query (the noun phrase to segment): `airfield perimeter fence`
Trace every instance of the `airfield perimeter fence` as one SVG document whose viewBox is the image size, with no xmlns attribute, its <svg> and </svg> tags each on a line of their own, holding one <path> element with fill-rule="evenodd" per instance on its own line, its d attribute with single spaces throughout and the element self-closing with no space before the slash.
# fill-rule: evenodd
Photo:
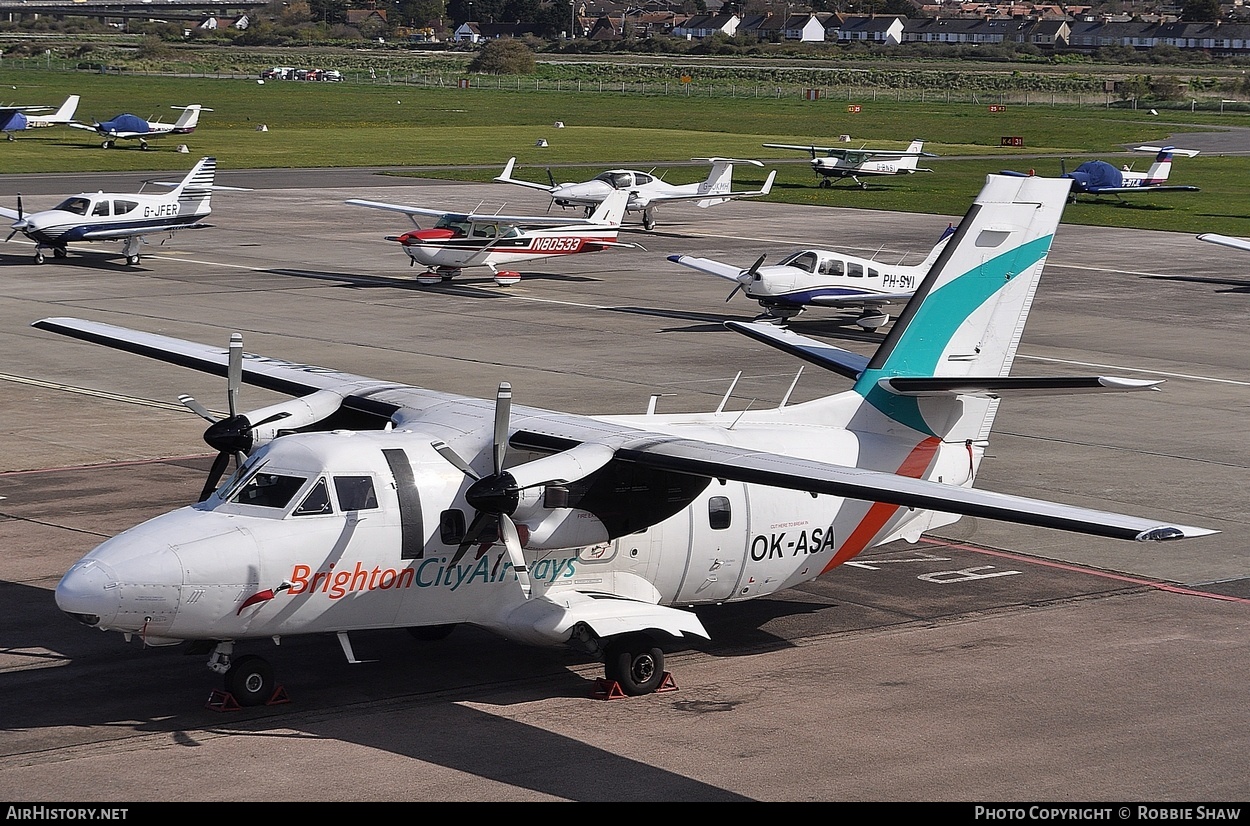
<svg viewBox="0 0 1250 826">
<path fill-rule="evenodd" d="M 341 82 L 350 84 L 472 90 L 659 96 L 798 99 L 850 107 L 878 102 L 896 102 L 1000 106 L 1014 105 L 1146 109 L 1183 109 L 1213 112 L 1250 112 L 1250 101 L 1241 94 L 1215 89 L 1184 95 L 1182 99 L 1134 98 L 1114 89 L 1110 81 L 1102 91 L 1015 89 L 1000 90 L 928 88 L 922 85 L 887 87 L 876 85 L 819 85 L 792 82 L 673 80 L 622 80 L 562 78 L 557 79 L 529 76 L 468 74 L 461 72 L 402 72 L 371 70 L 343 70 Z M 79 62 L 33 57 L 0 57 L 0 68 L 74 71 L 133 76 L 155 75 L 234 80 L 259 80 L 255 73 L 186 67 L 181 71 L 150 71 L 107 66 L 86 68 Z M 270 82 L 320 82 L 291 80 Z"/>
</svg>

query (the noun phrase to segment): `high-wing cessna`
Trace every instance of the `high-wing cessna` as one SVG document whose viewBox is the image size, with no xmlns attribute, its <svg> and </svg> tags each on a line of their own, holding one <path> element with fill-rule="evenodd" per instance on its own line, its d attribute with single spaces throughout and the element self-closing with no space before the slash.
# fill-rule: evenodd
<svg viewBox="0 0 1250 826">
<path fill-rule="evenodd" d="M 1065 200 L 1069 181 L 992 176 L 876 353 L 869 358 L 768 324 L 727 323 L 729 327 L 851 379 L 851 390 L 791 406 L 701 413 L 586 416 L 515 405 L 505 381 L 492 401 L 466 397 L 245 353 L 237 332 L 225 349 L 78 319 L 48 317 L 34 327 L 227 377 L 231 416 L 211 423 L 205 439 L 219 453 L 199 500 L 108 539 L 69 569 L 54 591 L 59 608 L 86 626 L 115 631 L 157 647 L 192 640 L 225 677 L 226 695 L 241 705 L 264 704 L 277 690 L 273 667 L 258 654 L 235 655 L 239 644 L 299 634 L 335 634 L 351 662 L 353 630 L 404 627 L 433 638 L 464 622 L 527 644 L 574 647 L 605 661 L 606 678 L 625 694 L 646 694 L 665 684 L 664 645 L 675 637 L 708 637 L 699 617 L 683 608 L 759 598 L 819 577 L 869 548 L 973 516 L 1129 540 L 1150 541 L 1207 535 L 1211 530 L 973 488 L 1000 399 L 1027 395 L 1149 390 L 1157 381 L 1099 377 L 1008 377 Z M 241 382 L 305 396 L 243 413 L 235 408 Z M 243 463 L 218 486 L 232 455 Z M 215 419 L 189 396 L 183 404 Z"/>
<path fill-rule="evenodd" d="M 1122 170 L 1105 161 L 1097 160 L 1083 162 L 1072 172 L 1066 172 L 1066 165 L 1061 162 L 1061 177 L 1073 181 L 1069 199 L 1074 202 L 1079 194 L 1086 194 L 1094 196 L 1136 194 L 1151 192 L 1193 192 L 1200 191 L 1198 187 L 1189 185 L 1166 185 L 1171 172 L 1173 156 L 1178 155 L 1193 157 L 1199 154 L 1199 150 L 1186 150 L 1173 147 L 1139 146 L 1131 151 L 1156 153 L 1156 157 L 1149 169 L 1144 173 L 1132 171 L 1127 164 Z M 1001 174 L 1016 176 L 1033 175 L 1033 171 L 1025 173 L 1004 170 Z"/>
<path fill-rule="evenodd" d="M 0 216 L 16 219 L 6 242 L 19 232 L 35 242 L 35 263 L 43 264 L 50 249 L 58 259 L 68 256 L 68 244 L 76 242 L 122 241 L 127 264 L 134 265 L 140 262 L 140 248 L 146 236 L 186 229 L 205 228 L 203 220 L 209 216 L 211 191 L 215 189 L 237 189 L 213 185 L 217 163 L 213 157 L 201 159 L 180 182 L 150 182 L 157 185 L 174 187 L 169 193 L 151 194 L 84 193 L 70 197 L 51 209 L 25 214 L 19 194 L 17 211 L 0 207 Z"/>
<path fill-rule="evenodd" d="M 0 130 L 6 134 L 8 140 L 15 140 L 14 132 L 30 129 L 70 124 L 80 100 L 80 95 L 70 95 L 62 105 L 53 112 L 47 113 L 53 107 L 47 106 L 0 106 Z"/>
<path fill-rule="evenodd" d="M 766 312 L 760 319 L 786 320 L 798 315 L 808 306 L 839 308 L 859 308 L 862 313 L 855 323 L 867 330 L 875 330 L 890 321 L 882 306 L 909 300 L 943 249 L 954 230 L 953 226 L 948 228 L 924 261 L 916 265 L 890 265 L 877 261 L 821 249 L 809 249 L 793 252 L 774 265 L 764 266 L 765 256 L 761 255 L 754 264 L 745 269 L 710 259 L 683 255 L 670 256 L 669 261 L 737 283 L 725 301 L 730 300 L 740 289 L 747 297 L 757 300 Z"/>
<path fill-rule="evenodd" d="M 822 147 L 812 145 L 762 144 L 768 148 L 790 149 L 810 152 L 812 169 L 819 178 L 819 187 L 831 187 L 834 179 L 851 179 L 862 189 L 867 189 L 867 185 L 859 178 L 929 172 L 933 169 L 916 168 L 919 157 L 939 157 L 935 154 L 922 151 L 923 141 L 915 140 L 904 150 L 891 150 L 862 148 Z M 817 152 L 827 153 L 824 157 L 818 157 Z"/>
<path fill-rule="evenodd" d="M 599 251 L 615 247 L 632 247 L 636 245 L 616 240 L 624 213 L 627 193 L 617 192 L 602 202 L 586 220 L 544 216 L 515 216 L 487 213 L 459 213 L 358 199 L 347 200 L 348 204 L 407 214 L 417 228 L 398 236 L 388 236 L 386 240 L 399 242 L 410 259 L 410 266 L 420 263 L 428 269 L 416 279 L 425 286 L 449 280 L 467 267 L 485 266 L 490 269 L 498 285 L 516 284 L 521 275 L 515 271 L 498 269 L 503 265 L 534 261 L 557 256 Z M 431 229 L 421 229 L 416 220 L 418 216 L 438 219 Z"/>
<path fill-rule="evenodd" d="M 173 109 L 182 110 L 182 115 L 172 124 L 159 121 L 149 121 L 129 113 L 121 114 L 107 121 L 88 124 L 72 121 L 68 124 L 75 128 L 92 131 L 105 138 L 101 146 L 106 149 L 112 148 L 118 140 L 138 140 L 141 149 L 148 149 L 148 140 L 171 135 L 191 134 L 195 130 L 201 113 L 214 111 L 197 104 L 192 104 L 187 106 L 172 106 Z"/>
<path fill-rule="evenodd" d="M 549 185 L 516 179 L 512 175 L 516 158 L 509 159 L 502 173 L 493 180 L 549 192 L 553 204 L 563 207 L 583 207 L 589 212 L 615 191 L 629 192 L 626 212 L 642 212 L 644 229 L 651 230 L 656 226 L 656 212 L 661 203 L 693 200 L 699 208 L 705 208 L 736 198 L 765 196 L 769 194 L 775 177 L 775 171 L 769 173 L 763 186 L 759 190 L 734 191 L 732 187 L 733 166 L 738 162 L 763 167 L 761 161 L 720 158 L 698 158 L 712 164 L 708 177 L 703 182 L 681 185 L 670 184 L 651 173 L 622 169 L 606 171 L 587 181 L 556 184 L 552 178 Z"/>
</svg>

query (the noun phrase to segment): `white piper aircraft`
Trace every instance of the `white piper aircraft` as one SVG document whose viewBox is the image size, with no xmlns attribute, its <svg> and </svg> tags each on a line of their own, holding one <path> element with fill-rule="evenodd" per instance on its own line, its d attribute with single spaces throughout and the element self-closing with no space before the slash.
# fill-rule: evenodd
<svg viewBox="0 0 1250 826">
<path fill-rule="evenodd" d="M 509 159 L 501 175 L 493 180 L 549 192 L 553 204 L 563 207 L 584 207 L 588 213 L 615 191 L 628 191 L 627 212 L 642 212 L 644 229 L 651 230 L 656 226 L 656 211 L 661 203 L 693 200 L 699 208 L 706 208 L 735 198 L 767 196 L 775 178 L 775 171 L 770 172 L 760 190 L 732 191 L 733 167 L 735 163 L 744 163 L 762 167 L 761 161 L 720 158 L 695 158 L 712 164 L 708 177 L 703 182 L 681 185 L 669 184 L 651 173 L 622 169 L 606 171 L 587 181 L 556 184 L 552 178 L 550 185 L 516 179 L 511 176 L 516 161 L 515 157 Z"/>
<path fill-rule="evenodd" d="M 203 221 L 211 214 L 210 202 L 212 190 L 239 190 L 239 188 L 215 186 L 216 158 L 204 157 L 178 182 L 151 181 L 153 185 L 173 187 L 170 192 L 157 194 L 135 193 L 83 193 L 70 197 L 51 209 L 25 214 L 19 194 L 16 211 L 0 207 L 0 216 L 15 219 L 6 242 L 19 232 L 35 242 L 35 263 L 44 264 L 49 249 L 57 259 L 68 256 L 68 244 L 76 242 L 124 241 L 123 253 L 129 266 L 140 262 L 140 249 L 147 235 L 208 227 Z"/>
<path fill-rule="evenodd" d="M 919 157 L 939 157 L 935 154 L 922 151 L 923 141 L 915 140 L 904 150 L 892 150 L 863 148 L 831 147 L 767 143 L 764 147 L 808 151 L 811 155 L 811 167 L 818 177 L 820 187 L 825 188 L 832 186 L 833 179 L 851 179 L 862 189 L 867 189 L 867 185 L 859 178 L 907 174 L 934 171 L 926 168 L 916 168 Z M 822 157 L 818 157 L 817 152 L 827 153 Z"/>
<path fill-rule="evenodd" d="M 633 247 L 637 245 L 617 240 L 628 193 L 618 192 L 604 200 L 586 220 L 543 216 L 513 216 L 495 213 L 459 213 L 358 199 L 346 200 L 347 204 L 407 214 L 415 229 L 398 236 L 387 236 L 386 240 L 399 242 L 410 259 L 410 266 L 420 263 L 428 269 L 416 278 L 419 283 L 427 286 L 451 279 L 467 267 L 485 266 L 490 269 L 496 283 L 503 287 L 520 281 L 520 272 L 498 269 L 503 265 L 534 261 L 557 256 L 600 251 L 615 247 Z M 432 228 L 421 229 L 417 222 L 417 216 L 437 219 Z"/>
<path fill-rule="evenodd" d="M 775 265 L 763 266 L 765 256 L 761 255 L 751 266 L 745 269 L 711 259 L 682 255 L 669 256 L 669 261 L 737 283 L 726 299 L 727 303 L 739 291 L 759 302 L 766 312 L 756 320 L 770 319 L 784 321 L 799 315 L 808 306 L 861 309 L 856 323 L 865 330 L 874 330 L 889 322 L 889 316 L 881 308 L 892 303 L 908 301 L 955 231 L 951 225 L 923 262 L 916 265 L 893 265 L 822 249 L 809 249 L 792 252 Z"/>
<path fill-rule="evenodd" d="M 611 691 L 639 696 L 667 684 L 663 646 L 675 637 L 708 635 L 690 606 L 754 599 L 812 580 L 884 542 L 908 540 L 967 515 L 1129 540 L 1151 541 L 1208 535 L 1211 530 L 972 488 L 1001 397 L 1156 389 L 1157 381 L 1101 377 L 1008 377 L 1071 182 L 991 176 L 957 231 L 873 357 L 862 356 L 767 324 L 727 323 L 730 327 L 851 379 L 851 390 L 799 404 L 706 413 L 587 416 L 512 405 L 512 386 L 502 382 L 495 400 L 471 398 L 245 353 L 239 335 L 224 349 L 69 317 L 39 320 L 34 327 L 228 377 L 232 415 L 209 426 L 205 439 L 221 453 L 201 499 L 108 539 L 67 571 L 55 590 L 57 606 L 82 624 L 161 646 L 193 641 L 225 679 L 226 694 L 240 705 L 261 705 L 280 693 L 271 664 L 256 654 L 235 656 L 238 645 L 300 634 L 335 634 L 352 662 L 351 631 L 403 627 L 434 637 L 463 622 L 523 643 L 575 647 L 603 660 Z M 240 381 L 303 396 L 244 414 L 232 409 Z M 245 459 L 236 473 L 213 489 L 234 454 Z M 344 422 L 371 420 L 377 429 L 343 431 Z"/>
</svg>

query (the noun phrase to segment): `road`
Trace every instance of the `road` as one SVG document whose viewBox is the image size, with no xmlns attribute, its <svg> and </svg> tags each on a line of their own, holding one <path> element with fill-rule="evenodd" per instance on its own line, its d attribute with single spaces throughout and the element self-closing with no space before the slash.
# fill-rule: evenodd
<svg viewBox="0 0 1250 826">
<path fill-rule="evenodd" d="M 57 612 L 50 593 L 67 566 L 104 538 L 195 498 L 211 458 L 200 421 L 175 401 L 180 392 L 224 409 L 224 381 L 30 329 L 38 317 L 72 315 L 213 343 L 241 330 L 247 350 L 460 393 L 489 396 L 501 379 L 512 382 L 518 403 L 589 413 L 641 411 L 657 392 L 661 411 L 715 408 L 741 370 L 729 409 L 779 402 L 799 370 L 794 360 L 722 328 L 725 318 L 751 319 L 760 309 L 719 282 L 665 261 L 679 251 L 746 263 L 813 243 L 915 262 L 967 204 L 946 217 L 752 203 L 664 209 L 656 232 L 628 231 L 642 247 L 537 264 L 506 290 L 473 273 L 434 289 L 417 286 L 401 252 L 381 238 L 402 228 L 401 217 L 342 205 L 349 196 L 461 209 L 506 201 L 510 212 L 546 210 L 538 193 L 338 171 L 237 174 L 225 183 L 254 190 L 215 196 L 213 227 L 148 247 L 139 267 L 126 268 L 112 245 L 39 266 L 17 238 L 0 250 L 0 337 L 4 414 L 0 419 L 0 687 L 0 799 L 15 801 L 679 801 L 1244 801 L 1250 788 L 1250 732 L 1242 721 L 1250 670 L 1250 562 L 1241 533 L 1249 447 L 1241 436 L 1250 388 L 1245 349 L 1249 281 L 1236 254 L 1180 234 L 1062 226 L 1017 359 L 1015 374 L 1110 374 L 1167 379 L 1161 393 L 1023 400 L 1003 405 L 977 486 L 1221 529 L 1215 537 L 1148 547 L 967 518 L 918 543 L 884 546 L 802 588 L 752 602 L 698 611 L 713 637 L 669 656 L 677 690 L 621 701 L 591 696 L 601 666 L 566 652 L 527 649 L 463 627 L 441 642 L 419 644 L 401 630 L 353 635 L 360 664 L 348 665 L 332 638 L 289 638 L 265 647 L 292 702 L 231 713 L 204 707 L 215 680 L 200 658 L 84 629 Z M 836 312 L 809 311 L 793 327 L 868 354 L 879 340 Z M 795 389 L 795 401 L 845 389 L 845 381 L 808 366 Z M 244 387 L 243 407 L 254 408 L 280 397 Z M 0 198 L 15 184 L 0 176 Z"/>
</svg>

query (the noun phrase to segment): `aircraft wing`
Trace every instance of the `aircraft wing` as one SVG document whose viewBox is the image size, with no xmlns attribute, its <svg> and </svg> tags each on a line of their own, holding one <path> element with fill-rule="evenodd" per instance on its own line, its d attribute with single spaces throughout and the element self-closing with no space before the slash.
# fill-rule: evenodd
<svg viewBox="0 0 1250 826">
<path fill-rule="evenodd" d="M 813 296 L 809 301 L 812 305 L 835 308 L 842 307 L 855 307 L 867 304 L 888 304 L 898 302 L 906 302 L 914 295 L 913 291 L 892 293 L 865 292 L 851 293 L 836 296 L 824 295 Z"/>
<path fill-rule="evenodd" d="M 764 147 L 796 150 L 814 153 L 823 151 L 828 157 L 845 158 L 849 155 L 867 159 L 880 158 L 928 157 L 940 157 L 936 154 L 928 152 L 913 152 L 905 150 L 895 150 L 841 147 L 826 147 L 810 145 L 764 144 Z"/>
<path fill-rule="evenodd" d="M 402 213 L 411 216 L 438 218 L 453 216 L 460 221 L 476 224 L 503 225 L 522 227 L 550 227 L 581 226 L 587 223 L 585 219 L 554 216 L 516 216 L 488 213 L 460 213 L 359 199 L 349 199 L 344 203 L 359 206 Z"/>
<path fill-rule="evenodd" d="M 70 121 L 65 125 L 78 129 L 95 132 L 98 131 L 96 126 L 91 124 L 87 124 L 75 121 Z"/>
<path fill-rule="evenodd" d="M 763 186 L 759 190 L 741 191 L 731 191 L 722 193 L 654 194 L 647 195 L 645 200 L 649 203 L 665 201 L 676 201 L 693 200 L 697 201 L 708 200 L 715 202 L 724 199 L 767 196 L 770 192 L 776 175 L 776 169 L 769 173 Z"/>
<path fill-rule="evenodd" d="M 1250 241 L 1242 239 L 1219 234 L 1209 233 L 1197 235 L 1197 239 L 1202 241 L 1221 245 L 1244 251 L 1250 251 Z"/>
<path fill-rule="evenodd" d="M 0 216 L 17 220 L 22 217 L 17 211 L 2 207 L 0 207 Z"/>
<path fill-rule="evenodd" d="M 917 479 L 888 472 L 828 464 L 792 455 L 784 455 L 641 429 L 610 419 L 513 406 L 509 443 L 515 447 L 553 454 L 509 469 L 518 482 L 536 475 L 542 480 L 566 477 L 554 469 L 560 463 L 585 475 L 615 460 L 678 473 L 733 480 L 906 507 L 915 507 L 1123 539 L 1150 541 L 1207 535 L 1214 531 L 1047 501 Z M 488 400 L 467 398 L 276 359 L 244 355 L 243 381 L 298 396 L 323 388 L 340 393 L 349 409 L 389 417 L 396 427 L 421 426 L 436 434 L 450 420 L 456 433 L 463 431 L 465 419 L 489 420 L 494 405 Z M 47 318 L 32 324 L 38 328 L 222 376 L 227 370 L 228 350 L 73 318 Z M 582 466 L 578 455 L 565 453 L 581 445 L 597 446 L 598 460 Z M 526 471 L 527 465 L 543 464 L 542 473 Z M 568 482 L 582 477 L 568 472 Z"/>
<path fill-rule="evenodd" d="M 683 255 L 672 255 L 668 260 L 693 269 L 728 280 L 737 282 L 739 277 L 744 272 L 743 268 L 709 259 Z"/>
<path fill-rule="evenodd" d="M 1199 187 L 1187 185 L 1151 185 L 1149 186 L 1117 187 L 1087 187 L 1080 189 L 1080 193 L 1097 195 L 1104 194 L 1135 194 L 1161 192 L 1193 192 L 1200 191 Z M 1073 189 L 1074 193 L 1078 190 Z"/>
<path fill-rule="evenodd" d="M 204 223 L 186 224 L 169 223 L 161 225 L 125 228 L 113 228 L 83 232 L 82 240 L 89 241 L 95 241 L 117 239 L 156 234 L 188 229 L 198 229 L 210 226 Z"/>
</svg>

